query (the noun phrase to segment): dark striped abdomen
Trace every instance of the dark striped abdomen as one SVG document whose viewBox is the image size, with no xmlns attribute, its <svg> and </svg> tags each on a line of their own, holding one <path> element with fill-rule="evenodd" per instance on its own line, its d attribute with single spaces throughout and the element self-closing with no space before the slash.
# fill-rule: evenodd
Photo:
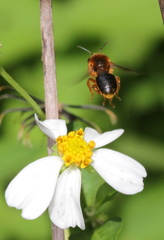
<svg viewBox="0 0 164 240">
<path fill-rule="evenodd" d="M 115 93 L 117 89 L 117 85 L 116 80 L 114 76 L 115 75 L 110 74 L 106 72 L 105 72 L 101 74 L 100 74 L 96 77 L 96 81 L 99 88 L 101 92 L 102 93 L 107 95 L 108 94 L 113 94 Z"/>
</svg>

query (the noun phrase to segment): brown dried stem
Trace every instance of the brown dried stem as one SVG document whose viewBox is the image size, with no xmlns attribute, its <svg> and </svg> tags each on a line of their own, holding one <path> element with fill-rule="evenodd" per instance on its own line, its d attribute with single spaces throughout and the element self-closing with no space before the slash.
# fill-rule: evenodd
<svg viewBox="0 0 164 240">
<path fill-rule="evenodd" d="M 158 0 L 160 8 L 163 21 L 164 24 L 164 0 Z"/>
<path fill-rule="evenodd" d="M 56 76 L 55 58 L 54 47 L 53 27 L 52 18 L 52 4 L 51 0 L 40 0 L 40 22 L 41 26 L 42 42 L 42 57 L 44 74 L 44 78 L 45 100 L 45 105 L 46 119 L 58 119 L 59 116 L 58 109 L 57 91 Z M 52 225 L 52 239 L 55 240 L 63 240 L 64 238 L 64 231 L 53 224 Z M 48 139 L 48 149 L 49 155 L 51 152 L 51 147 L 53 143 L 51 139 Z"/>
<path fill-rule="evenodd" d="M 45 100 L 46 118 L 48 119 L 52 118 L 56 119 L 59 117 L 58 114 L 58 104 L 57 97 L 56 76 L 55 58 L 54 49 L 54 41 L 53 34 L 52 15 L 52 11 L 51 0 L 40 0 L 41 19 L 41 23 L 42 43 L 42 57 L 44 73 L 44 80 L 45 96 Z"/>
</svg>

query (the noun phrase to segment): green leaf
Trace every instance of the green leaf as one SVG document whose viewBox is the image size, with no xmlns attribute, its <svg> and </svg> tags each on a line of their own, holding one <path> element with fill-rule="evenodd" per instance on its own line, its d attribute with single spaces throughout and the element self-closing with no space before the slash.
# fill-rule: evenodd
<svg viewBox="0 0 164 240">
<path fill-rule="evenodd" d="M 104 203 L 104 202 L 108 200 L 112 200 L 115 196 L 117 193 L 117 191 L 115 190 L 109 185 L 105 182 L 106 183 L 102 184 L 102 187 L 101 185 L 97 192 L 95 200 L 95 206 L 98 207 Z"/>
<path fill-rule="evenodd" d="M 92 240 L 117 240 L 118 235 L 121 229 L 121 220 L 120 218 L 116 218 L 116 219 L 111 220 L 105 223 L 100 227 L 96 229 L 91 239 Z"/>
<path fill-rule="evenodd" d="M 0 74 L 14 89 L 28 102 L 39 116 L 44 119 L 45 115 L 38 105 L 34 100 L 35 99 L 31 98 L 29 94 L 14 80 L 3 68 L 3 67 L 0 66 Z"/>
<path fill-rule="evenodd" d="M 83 231 L 79 229 L 80 230 L 76 233 L 71 234 L 69 238 L 69 240 L 78 240 L 76 239 L 81 240 L 90 240 L 92 235 L 92 231 L 91 230 L 87 230 Z"/>
<path fill-rule="evenodd" d="M 102 184 L 104 181 L 98 174 L 97 172 L 92 169 L 93 168 L 89 168 L 82 170 L 82 184 L 83 192 L 85 197 L 86 205 L 90 207 L 94 205 L 95 201 L 95 197 L 97 192 L 99 188 Z M 86 170 L 88 169 L 88 171 Z"/>
</svg>

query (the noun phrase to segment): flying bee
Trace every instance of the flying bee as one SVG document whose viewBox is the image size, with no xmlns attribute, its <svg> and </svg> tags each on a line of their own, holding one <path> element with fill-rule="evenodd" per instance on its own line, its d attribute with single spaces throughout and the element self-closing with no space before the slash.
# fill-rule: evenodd
<svg viewBox="0 0 164 240">
<path fill-rule="evenodd" d="M 103 47 L 109 42 L 106 42 L 100 49 L 98 53 L 92 53 L 87 49 L 83 47 L 79 46 L 76 46 L 86 51 L 91 55 L 88 60 L 88 70 L 90 77 L 87 81 L 87 85 L 92 95 L 91 100 L 93 99 L 94 92 L 95 92 L 103 96 L 104 100 L 103 105 L 104 105 L 107 98 L 109 100 L 109 104 L 113 107 L 115 107 L 113 103 L 112 102 L 114 97 L 115 97 L 120 100 L 122 99 L 118 96 L 118 95 L 120 88 L 120 78 L 117 76 L 113 76 L 114 68 L 119 68 L 123 70 L 129 71 L 133 72 L 131 70 L 120 66 L 112 62 L 109 57 L 99 52 L 103 49 Z"/>
<path fill-rule="evenodd" d="M 94 92 L 96 92 L 104 97 L 103 105 L 105 105 L 106 99 L 108 99 L 111 106 L 114 107 L 116 107 L 115 106 L 112 101 L 114 97 L 118 98 L 120 101 L 121 99 L 118 95 L 120 87 L 120 79 L 118 76 L 114 76 L 114 75 L 105 71 L 101 73 L 97 75 L 97 76 L 95 79 L 91 78 L 88 79 L 87 84 L 88 87 L 92 95 L 91 97 L 91 101 L 93 98 Z"/>
</svg>

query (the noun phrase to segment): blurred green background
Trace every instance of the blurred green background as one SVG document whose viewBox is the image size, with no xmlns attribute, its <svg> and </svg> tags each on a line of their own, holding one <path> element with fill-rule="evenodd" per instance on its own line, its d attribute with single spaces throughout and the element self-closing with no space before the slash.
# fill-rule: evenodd
<svg viewBox="0 0 164 240">
<path fill-rule="evenodd" d="M 76 114 L 89 120 L 94 120 L 103 131 L 119 128 L 125 129 L 124 135 L 115 142 L 108 146 L 136 159 L 146 167 L 148 175 L 145 181 L 145 190 L 139 194 L 132 196 L 120 195 L 113 204 L 112 216 L 120 216 L 123 220 L 123 228 L 119 236 L 119 240 L 161 240 L 164 236 L 164 143 L 164 126 L 163 122 L 164 110 L 164 45 L 163 24 L 157 0 L 140 0 L 136 1 L 126 0 L 101 0 L 78 0 L 55 0 L 53 4 L 53 10 L 58 86 L 58 96 L 60 102 L 70 104 L 102 104 L 102 97 L 96 94 L 92 103 L 90 101 L 90 93 L 86 85 L 86 80 L 74 85 L 86 73 L 88 54 L 75 46 L 80 45 L 88 49 L 92 52 L 97 52 L 105 42 L 109 41 L 108 45 L 103 49 L 103 53 L 109 56 L 114 63 L 139 71 L 140 76 L 118 70 L 114 72 L 121 77 L 121 85 L 120 96 L 122 101 L 114 100 L 116 107 L 113 111 L 118 117 L 118 123 L 113 126 L 105 113 L 89 110 L 71 110 Z M 39 1 L 0 0 L 0 42 L 3 46 L 0 50 L 0 63 L 15 80 L 30 93 L 44 100 L 42 61 L 41 63 L 41 41 L 39 11 Z M 4 192 L 11 179 L 27 164 L 41 157 L 46 156 L 46 139 L 38 129 L 34 129 L 30 135 L 32 147 L 27 147 L 17 140 L 18 133 L 20 129 L 19 122 L 20 114 L 14 113 L 5 117 L 0 128 L 0 240 L 36 240 L 51 239 L 50 221 L 47 212 L 37 219 L 30 221 L 21 218 L 20 211 L 7 207 L 4 198 Z M 17 103 L 3 99 L 0 103 L 0 111 Z M 6 82 L 0 77 L 0 84 L 2 85 Z M 106 107 L 111 108 L 107 103 Z"/>
</svg>

